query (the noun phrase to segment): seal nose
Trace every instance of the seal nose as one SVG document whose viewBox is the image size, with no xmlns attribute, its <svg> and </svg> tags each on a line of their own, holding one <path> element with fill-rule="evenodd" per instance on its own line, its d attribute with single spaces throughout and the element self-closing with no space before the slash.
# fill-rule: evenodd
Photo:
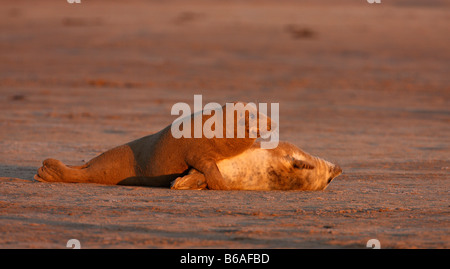
<svg viewBox="0 0 450 269">
<path fill-rule="evenodd" d="M 278 127 L 278 126 L 277 122 L 271 119 L 270 120 L 269 119 L 270 123 L 268 127 L 268 131 L 272 131 L 277 129 Z"/>
<path fill-rule="evenodd" d="M 271 119 L 271 118 L 264 115 L 265 114 L 260 114 L 260 117 L 264 117 L 261 122 L 259 117 L 258 122 L 258 135 L 263 138 L 267 138 L 269 137 L 271 132 L 277 128 L 277 123 Z M 267 125 L 263 127 L 260 125 L 261 123 L 265 125 Z M 265 117 L 265 121 L 264 119 Z"/>
<path fill-rule="evenodd" d="M 339 165 L 335 165 L 334 169 L 333 170 L 333 177 L 335 177 L 339 176 L 342 172 L 343 171 L 341 167 Z"/>
<path fill-rule="evenodd" d="M 273 128 L 274 130 L 273 126 L 274 122 L 271 119 L 271 118 L 264 115 L 266 122 L 266 128 L 263 128 L 268 132 L 270 132 Z"/>
<path fill-rule="evenodd" d="M 330 184 L 333 179 L 338 176 L 342 173 L 342 168 L 338 165 L 334 165 L 333 169 L 330 172 L 331 174 L 327 181 L 327 185 Z"/>
</svg>

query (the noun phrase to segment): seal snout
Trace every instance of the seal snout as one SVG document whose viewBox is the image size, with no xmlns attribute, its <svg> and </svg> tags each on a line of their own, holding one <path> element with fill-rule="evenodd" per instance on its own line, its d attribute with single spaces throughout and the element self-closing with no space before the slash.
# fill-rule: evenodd
<svg viewBox="0 0 450 269">
<path fill-rule="evenodd" d="M 333 170 L 334 177 L 336 177 L 340 175 L 343 171 L 341 167 L 339 165 L 335 165 L 334 169 Z"/>
<path fill-rule="evenodd" d="M 278 126 L 276 122 L 269 117 L 265 116 L 264 114 L 260 114 L 260 117 L 264 117 L 264 119 L 262 122 L 258 122 L 258 127 L 259 125 L 258 131 L 258 135 L 263 138 L 269 138 L 272 132 L 278 128 Z M 266 126 L 259 126 L 260 123 L 264 123 L 264 121 Z"/>
<path fill-rule="evenodd" d="M 342 169 L 339 165 L 334 165 L 330 172 L 330 176 L 327 181 L 327 185 L 331 183 L 332 180 L 341 174 L 343 170 Z"/>
</svg>

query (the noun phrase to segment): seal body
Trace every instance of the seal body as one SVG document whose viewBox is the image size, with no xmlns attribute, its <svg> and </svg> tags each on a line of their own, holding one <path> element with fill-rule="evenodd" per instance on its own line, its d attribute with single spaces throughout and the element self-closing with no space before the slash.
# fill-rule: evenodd
<svg viewBox="0 0 450 269">
<path fill-rule="evenodd" d="M 277 148 L 271 149 L 261 149 L 258 142 L 244 152 L 236 156 L 222 160 L 217 163 L 227 189 L 238 190 L 322 190 L 326 188 L 331 181 L 342 173 L 342 169 L 338 166 L 322 159 L 311 155 L 303 151 L 291 143 L 285 142 L 280 142 Z M 189 174 L 174 181 L 172 185 L 172 189 L 216 189 L 207 184 L 203 176 L 200 172 L 193 169 Z"/>
<path fill-rule="evenodd" d="M 203 136 L 199 138 L 175 138 L 172 134 L 170 125 L 159 132 L 133 141 L 121 146 L 112 149 L 96 157 L 82 166 L 68 166 L 55 159 L 48 159 L 44 161 L 34 178 L 39 181 L 54 182 L 66 182 L 135 185 L 160 186 L 165 186 L 169 187 L 171 182 L 178 177 L 186 175 L 189 169 L 193 168 L 202 173 L 208 186 L 217 189 L 228 189 L 216 163 L 221 160 L 235 156 L 243 152 L 254 144 L 256 138 L 251 138 L 250 133 L 255 133 L 259 136 L 259 127 L 249 126 L 249 117 L 265 118 L 269 131 L 272 126 L 271 119 L 260 113 L 256 109 L 251 107 L 245 112 L 233 112 L 234 118 L 234 125 L 231 131 L 236 131 L 239 124 L 245 131 L 245 136 L 241 138 L 226 138 L 226 132 L 231 130 L 226 128 L 226 105 L 221 109 L 225 112 L 222 116 L 223 130 L 223 138 L 217 137 L 207 138 Z M 201 117 L 203 123 L 215 115 L 205 116 L 201 113 L 190 114 L 192 124 L 191 129 L 193 134 L 195 117 Z"/>
</svg>

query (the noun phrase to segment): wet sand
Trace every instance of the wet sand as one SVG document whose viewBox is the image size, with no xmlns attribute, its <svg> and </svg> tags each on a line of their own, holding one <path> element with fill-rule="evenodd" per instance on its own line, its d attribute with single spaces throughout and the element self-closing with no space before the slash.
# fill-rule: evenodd
<svg viewBox="0 0 450 269">
<path fill-rule="evenodd" d="M 450 108 L 449 65 L 450 57 L 448 27 L 450 6 L 442 1 L 398 1 L 371 5 L 364 1 L 320 1 L 320 5 L 312 1 L 230 1 L 140 1 L 69 4 L 65 1 L 41 1 L 33 6 L 22 0 L 2 3 L 0 13 L 0 189 L 0 248 L 63 248 L 71 237 L 80 240 L 82 248 L 364 248 L 368 239 L 379 239 L 382 248 L 450 248 L 450 218 L 449 195 L 450 180 Z M 51 157 L 73 165 L 82 164 L 108 149 L 160 130 L 178 117 L 169 115 L 172 104 L 183 102 L 193 105 L 193 94 L 203 94 L 203 103 L 214 102 L 223 103 L 238 100 L 280 104 L 280 137 L 313 154 L 340 165 L 344 171 L 325 191 L 313 192 L 285 191 L 179 191 L 157 188 L 33 182 L 32 177 L 44 159 Z"/>
</svg>

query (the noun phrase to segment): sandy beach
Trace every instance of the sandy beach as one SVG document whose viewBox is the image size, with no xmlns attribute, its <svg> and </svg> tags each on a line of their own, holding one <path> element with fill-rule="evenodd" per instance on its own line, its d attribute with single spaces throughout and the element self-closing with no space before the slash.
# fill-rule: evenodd
<svg viewBox="0 0 450 269">
<path fill-rule="evenodd" d="M 0 248 L 65 248 L 69 239 L 79 239 L 82 248 L 363 248 L 369 239 L 379 239 L 382 248 L 450 248 L 450 93 L 449 4 L 444 1 L 384 1 L 380 4 L 370 4 L 365 1 L 203 1 L 110 1 L 103 3 L 82 0 L 81 4 L 70 4 L 65 1 L 42 1 L 32 5 L 25 1 L 3 1 L 0 7 Z M 263 103 L 280 103 L 280 139 L 291 142 L 305 151 L 340 165 L 344 172 L 323 191 L 183 191 L 160 188 L 36 182 L 32 177 L 45 158 L 55 158 L 72 165 L 81 165 L 108 149 L 161 130 L 178 117 L 170 114 L 171 107 L 179 101 L 193 105 L 195 94 L 202 94 L 204 103 L 241 101 Z"/>
</svg>

